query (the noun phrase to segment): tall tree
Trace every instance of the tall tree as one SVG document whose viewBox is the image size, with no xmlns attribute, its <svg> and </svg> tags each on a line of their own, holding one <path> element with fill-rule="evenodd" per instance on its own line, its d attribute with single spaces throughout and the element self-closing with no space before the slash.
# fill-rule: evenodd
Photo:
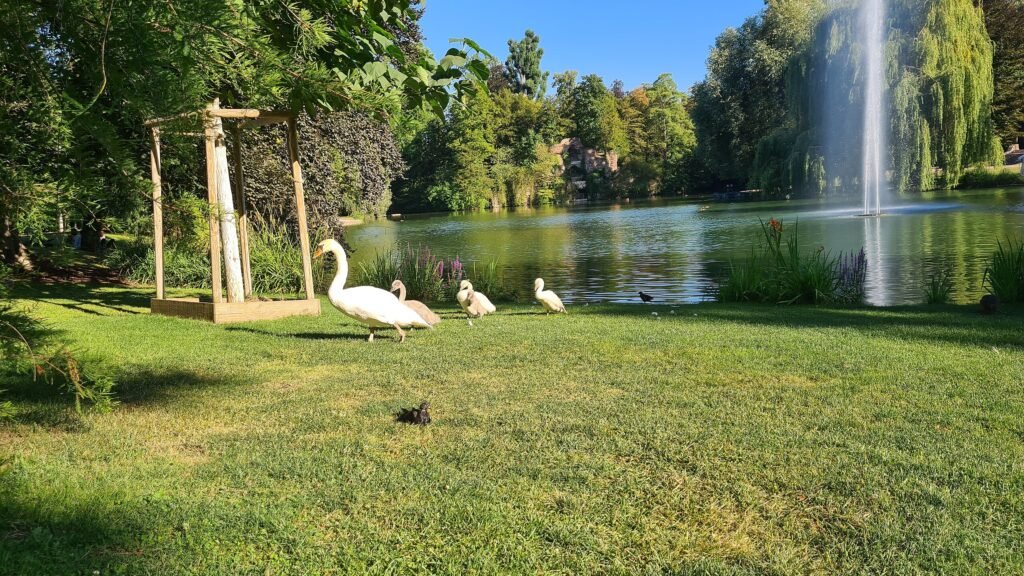
<svg viewBox="0 0 1024 576">
<path fill-rule="evenodd" d="M 615 150 L 623 154 L 628 153 L 628 144 L 623 123 L 619 115 L 616 99 L 607 88 L 599 75 L 588 75 L 572 90 L 572 117 L 575 123 L 576 134 L 585 146 L 605 151 Z"/>
<path fill-rule="evenodd" d="M 509 55 L 505 64 L 505 70 L 509 85 L 513 92 L 525 95 L 534 99 L 543 98 L 547 87 L 548 73 L 543 71 L 541 67 L 541 62 L 544 52 L 540 45 L 540 38 L 531 30 L 527 30 L 523 39 L 518 41 L 508 40 Z"/>
<path fill-rule="evenodd" d="M 822 0 L 765 0 L 766 7 L 760 14 L 747 20 L 739 29 L 727 29 L 717 38 L 708 60 L 707 77 L 693 88 L 693 119 L 697 129 L 700 158 L 720 180 L 745 185 L 751 176 L 751 167 L 760 141 L 787 120 L 787 74 L 791 61 L 803 52 L 810 39 L 814 25 L 819 19 L 823 4 Z"/>
<path fill-rule="evenodd" d="M 993 73 L 995 81 L 993 108 L 994 131 L 1005 147 L 1024 138 L 1024 107 L 1021 103 L 1021 96 L 1024 92 L 1024 0 L 985 0 L 984 7 L 987 29 L 994 44 Z"/>
</svg>

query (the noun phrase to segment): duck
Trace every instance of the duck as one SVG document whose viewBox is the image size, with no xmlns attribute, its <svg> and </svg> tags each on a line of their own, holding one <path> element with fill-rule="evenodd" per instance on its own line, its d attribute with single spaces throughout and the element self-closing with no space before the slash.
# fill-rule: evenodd
<svg viewBox="0 0 1024 576">
<path fill-rule="evenodd" d="M 640 290 L 639 295 L 640 299 L 645 303 L 653 302 L 654 298 L 654 297 L 641 291 Z"/>
<path fill-rule="evenodd" d="M 431 325 L 413 310 L 404 304 L 392 293 L 376 287 L 364 286 L 345 288 L 348 274 L 347 256 L 341 244 L 332 238 L 318 243 L 313 256 L 317 259 L 327 253 L 333 254 L 337 263 L 337 271 L 328 291 L 328 297 L 333 306 L 343 314 L 370 328 L 368 342 L 374 341 L 375 331 L 380 328 L 394 328 L 400 336 L 399 342 L 405 342 L 406 334 L 403 328 L 417 327 L 430 329 Z"/>
<path fill-rule="evenodd" d="M 544 280 L 541 278 L 537 278 L 534 283 L 534 288 L 535 298 L 544 308 L 547 313 L 567 313 L 564 305 L 556 293 L 550 290 L 544 290 Z"/>
<path fill-rule="evenodd" d="M 475 318 L 480 318 L 487 314 L 496 312 L 496 308 L 484 294 L 474 291 L 471 282 L 467 280 L 463 280 L 460 284 L 460 290 L 455 297 L 467 316 L 469 325 L 472 326 L 472 320 Z"/>
<path fill-rule="evenodd" d="M 401 280 L 396 280 L 392 283 L 390 291 L 393 292 L 398 291 L 398 300 L 414 311 L 429 324 L 433 326 L 439 323 L 442 319 L 428 307 L 420 301 L 414 300 L 406 300 L 406 287 Z"/>
</svg>

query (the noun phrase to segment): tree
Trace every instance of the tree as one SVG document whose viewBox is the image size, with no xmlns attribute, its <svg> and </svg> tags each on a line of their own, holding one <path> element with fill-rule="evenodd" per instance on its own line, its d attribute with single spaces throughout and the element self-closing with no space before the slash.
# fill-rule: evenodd
<svg viewBox="0 0 1024 576">
<path fill-rule="evenodd" d="M 787 76 L 792 59 L 804 53 L 814 26 L 819 20 L 823 5 L 822 0 L 767 0 L 765 9 L 758 15 L 749 19 L 738 29 L 727 29 L 717 38 L 708 60 L 707 78 L 693 87 L 693 115 L 701 160 L 720 180 L 745 185 L 751 176 L 751 168 L 760 141 L 786 122 L 788 117 Z"/>
<path fill-rule="evenodd" d="M 523 39 L 517 42 L 513 40 L 508 40 L 509 55 L 505 63 L 505 70 L 509 86 L 513 92 L 523 94 L 532 99 L 542 99 L 546 90 L 548 73 L 541 70 L 541 62 L 544 52 L 540 45 L 540 38 L 531 30 L 527 30 Z"/>
<path fill-rule="evenodd" d="M 575 133 L 581 140 L 585 146 L 604 151 L 615 150 L 624 155 L 628 153 L 628 145 L 623 124 L 618 112 L 617 102 L 598 75 L 588 75 L 572 89 L 572 105 L 571 116 L 575 123 Z"/>
<path fill-rule="evenodd" d="M 986 27 L 994 44 L 993 75 L 995 80 L 993 105 L 994 132 L 1001 140 L 1004 147 L 1016 143 L 1019 138 L 1024 138 L 1024 108 L 1021 104 L 1021 96 L 1024 92 L 1024 3 L 1020 0 L 985 0 L 984 5 Z"/>
</svg>

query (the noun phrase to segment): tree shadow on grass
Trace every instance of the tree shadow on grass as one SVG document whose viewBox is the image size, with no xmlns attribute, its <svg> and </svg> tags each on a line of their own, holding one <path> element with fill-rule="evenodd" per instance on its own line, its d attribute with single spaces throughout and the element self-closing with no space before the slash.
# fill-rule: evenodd
<svg viewBox="0 0 1024 576">
<path fill-rule="evenodd" d="M 286 338 L 321 341 L 324 340 L 354 340 L 365 341 L 368 337 L 368 331 L 364 334 L 329 332 L 277 332 L 255 328 L 247 326 L 227 326 L 224 331 L 233 332 L 240 332 L 264 336 L 279 338 Z M 378 329 L 378 336 L 385 334 L 387 329 Z"/>
<path fill-rule="evenodd" d="M 105 314 L 100 310 L 129 314 L 139 314 L 141 309 L 148 309 L 151 295 L 124 287 L 89 284 L 80 284 L 64 283 L 58 284 L 33 283 L 17 285 L 11 292 L 12 298 L 16 300 L 32 301 L 60 306 L 73 311 L 99 316 Z"/>
<path fill-rule="evenodd" d="M 242 385 L 240 381 L 229 376 L 205 374 L 184 370 L 158 370 L 129 368 L 119 374 L 113 375 L 114 382 L 113 397 L 119 404 L 129 406 L 156 405 L 183 401 L 184 397 L 194 392 L 216 386 Z M 86 422 L 74 411 L 74 395 L 70 390 L 58 383 L 51 383 L 41 379 L 32 380 L 31 375 L 7 373 L 11 377 L 5 379 L 3 399 L 13 401 L 17 411 L 12 420 L 16 424 L 25 424 L 71 431 L 83 430 Z M 83 411 L 88 412 L 91 408 L 88 402 L 83 402 Z"/>
<path fill-rule="evenodd" d="M 929 341 L 967 346 L 1024 348 L 1024 307 L 1005 307 L 1002 313 L 991 316 L 982 315 L 975 306 L 961 306 L 847 307 L 779 306 L 751 304 L 702 304 L 658 307 L 629 305 L 603 306 L 588 313 L 644 317 L 656 312 L 665 320 L 692 320 L 695 314 L 702 321 L 712 320 L 758 327 L 778 327 L 800 329 L 851 329 L 869 336 L 898 338 L 914 341 Z"/>
<path fill-rule="evenodd" d="M 116 523 L 98 510 L 110 510 L 110 506 L 102 502 L 79 502 L 72 506 L 48 505 L 44 502 L 30 505 L 25 503 L 40 495 L 36 487 L 27 485 L 12 472 L 4 470 L 4 464 L 0 461 L 0 573 L 8 574 L 57 575 L 71 574 L 144 573 L 145 556 L 152 556 L 152 548 L 146 545 L 144 534 L 153 534 L 154 526 L 141 525 L 137 519 L 153 517 L 136 510 L 128 514 L 118 514 Z"/>
</svg>

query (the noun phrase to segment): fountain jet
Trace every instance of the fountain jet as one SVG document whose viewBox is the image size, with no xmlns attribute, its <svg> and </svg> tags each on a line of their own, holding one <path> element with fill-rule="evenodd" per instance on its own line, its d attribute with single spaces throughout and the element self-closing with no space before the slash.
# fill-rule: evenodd
<svg viewBox="0 0 1024 576">
<path fill-rule="evenodd" d="M 885 185 L 885 166 L 883 162 L 885 145 L 885 125 L 886 121 L 885 100 L 884 60 L 885 42 L 884 26 L 886 15 L 885 0 L 863 0 L 860 8 L 859 31 L 861 44 L 864 48 L 866 80 L 865 85 L 862 180 L 864 196 L 864 216 L 876 216 L 881 214 L 881 204 L 882 190 Z"/>
</svg>

